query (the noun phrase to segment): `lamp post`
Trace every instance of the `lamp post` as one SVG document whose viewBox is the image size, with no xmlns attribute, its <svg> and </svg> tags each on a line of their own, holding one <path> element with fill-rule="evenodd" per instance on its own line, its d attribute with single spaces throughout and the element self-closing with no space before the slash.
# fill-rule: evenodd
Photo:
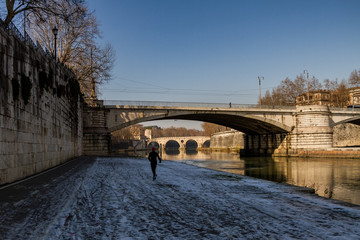
<svg viewBox="0 0 360 240">
<path fill-rule="evenodd" d="M 55 63 L 54 70 L 55 74 L 54 79 L 56 84 L 57 67 L 57 40 L 58 28 L 57 30 L 56 25 L 52 30 L 52 31 L 54 35 L 54 49 Z"/>
<path fill-rule="evenodd" d="M 304 70 L 304 76 L 306 72 L 307 82 L 307 98 L 308 106 L 310 104 L 309 97 L 309 74 L 307 70 Z"/>
<path fill-rule="evenodd" d="M 54 43 L 54 51 L 55 61 L 57 61 L 57 40 L 58 28 L 57 30 L 56 25 L 52 30 L 54 37 L 55 42 Z"/>
<path fill-rule="evenodd" d="M 258 76 L 259 84 L 259 104 L 261 107 L 261 78 L 264 82 L 264 77 L 262 77 Z"/>
</svg>

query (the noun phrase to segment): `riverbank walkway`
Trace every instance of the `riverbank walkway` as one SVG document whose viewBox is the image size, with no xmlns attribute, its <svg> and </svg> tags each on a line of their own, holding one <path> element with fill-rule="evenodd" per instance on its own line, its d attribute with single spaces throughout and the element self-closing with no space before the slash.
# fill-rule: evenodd
<svg viewBox="0 0 360 240">
<path fill-rule="evenodd" d="M 318 197 L 300 188 L 192 166 L 177 162 L 165 161 L 158 165 L 158 178 L 153 182 L 149 161 L 144 158 L 93 158 L 81 157 L 59 167 L 40 175 L 13 185 L 0 188 L 0 239 L 360 239 L 360 206 L 353 206 Z"/>
</svg>

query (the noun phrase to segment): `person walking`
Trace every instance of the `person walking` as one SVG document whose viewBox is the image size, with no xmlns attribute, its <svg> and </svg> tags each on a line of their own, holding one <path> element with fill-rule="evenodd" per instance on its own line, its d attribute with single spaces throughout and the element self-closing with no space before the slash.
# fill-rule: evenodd
<svg viewBox="0 0 360 240">
<path fill-rule="evenodd" d="M 159 159 L 159 163 L 161 163 L 161 158 L 157 152 L 155 150 L 157 149 L 154 147 L 152 147 L 152 152 L 150 152 L 148 156 L 148 160 L 150 161 L 151 165 L 151 167 L 153 175 L 153 180 L 155 180 L 157 176 L 156 171 L 157 163 L 157 159 Z"/>
</svg>

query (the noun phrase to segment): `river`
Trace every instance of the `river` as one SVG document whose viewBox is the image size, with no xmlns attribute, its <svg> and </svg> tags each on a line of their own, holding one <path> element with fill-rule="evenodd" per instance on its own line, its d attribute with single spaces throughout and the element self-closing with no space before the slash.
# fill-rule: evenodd
<svg viewBox="0 0 360 240">
<path fill-rule="evenodd" d="M 237 154 L 225 152 L 198 152 L 194 150 L 188 152 L 176 150 L 174 151 L 163 151 L 162 156 L 164 160 L 169 160 L 178 161 L 197 166 L 207 168 L 258 178 L 272 181 L 310 188 L 314 189 L 316 194 L 324 197 L 338 200 L 358 205 L 360 205 L 360 159 L 324 158 L 294 158 L 248 157 L 241 157 Z"/>
</svg>

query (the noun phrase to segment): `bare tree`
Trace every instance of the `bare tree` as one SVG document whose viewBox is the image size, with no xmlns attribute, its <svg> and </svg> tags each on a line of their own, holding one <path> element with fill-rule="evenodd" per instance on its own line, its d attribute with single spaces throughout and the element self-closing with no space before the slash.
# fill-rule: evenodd
<svg viewBox="0 0 360 240">
<path fill-rule="evenodd" d="M 322 89 L 322 85 L 319 80 L 320 79 L 318 79 L 313 76 L 309 82 L 309 89 L 310 91 L 314 91 L 321 90 Z"/>
<path fill-rule="evenodd" d="M 72 14 L 78 10 L 77 5 L 84 1 L 80 0 L 61 0 L 66 1 L 69 5 L 73 5 L 72 12 L 64 11 L 60 6 L 61 1 L 55 0 L 5 0 L 6 8 L 6 16 L 4 20 L 5 26 L 8 26 L 13 19 L 18 15 L 25 12 L 33 17 L 37 21 L 44 22 L 47 20 L 45 16 L 50 15 L 56 16 L 66 21 Z"/>
<path fill-rule="evenodd" d="M 284 79 L 280 84 L 280 85 L 273 93 L 276 97 L 276 102 L 282 105 L 294 105 L 296 102 L 296 97 L 300 95 L 304 92 L 304 79 L 301 77 L 297 77 L 294 82 L 288 78 Z"/>
<path fill-rule="evenodd" d="M 360 84 L 360 70 L 356 71 L 358 70 L 354 70 L 350 75 L 349 79 L 349 83 L 354 86 L 359 86 Z"/>
<path fill-rule="evenodd" d="M 83 3 L 78 2 L 76 6 L 77 10 L 71 10 L 75 5 L 69 4 L 68 0 L 58 0 L 57 6 L 61 8 L 60 12 L 73 12 L 66 20 L 44 12 L 48 22 L 43 22 L 39 21 L 32 25 L 31 34 L 41 45 L 54 52 L 54 38 L 52 30 L 55 26 L 58 30 L 58 42 L 56 51 L 60 61 L 65 64 L 74 71 L 79 81 L 82 92 L 87 96 L 91 96 L 92 80 L 98 85 L 110 79 L 110 75 L 114 60 L 114 50 L 109 44 L 104 47 L 98 45 L 96 41 L 100 36 L 98 23 L 93 13 L 88 10 L 87 6 Z"/>
<path fill-rule="evenodd" d="M 307 80 L 303 74 L 299 74 L 301 75 L 296 76 L 295 80 L 293 81 L 288 77 L 281 81 L 280 85 L 273 89 L 272 95 L 268 90 L 265 95 L 262 99 L 262 104 L 277 105 L 283 106 L 290 105 L 296 105 L 296 98 L 301 95 L 307 92 Z M 317 90 L 321 90 L 322 86 L 318 79 L 313 76 L 309 82 L 309 90 L 312 91 Z M 327 87 L 330 83 L 330 80 L 327 84 Z"/>
<path fill-rule="evenodd" d="M 349 92 L 348 88 L 347 83 L 345 80 L 341 80 L 343 81 L 339 84 L 337 82 L 335 83 L 339 85 L 332 91 L 331 98 L 331 100 L 332 106 L 339 107 L 345 107 L 349 102 Z"/>
<path fill-rule="evenodd" d="M 274 101 L 273 100 L 272 95 L 271 95 L 269 90 L 266 90 L 265 95 L 261 100 L 262 104 L 265 105 L 274 105 Z"/>
<path fill-rule="evenodd" d="M 211 123 L 205 122 L 203 123 L 201 124 L 203 125 L 201 125 L 204 130 L 204 135 L 207 136 L 211 136 L 213 133 L 225 131 L 227 130 L 227 127 Z"/>
</svg>

